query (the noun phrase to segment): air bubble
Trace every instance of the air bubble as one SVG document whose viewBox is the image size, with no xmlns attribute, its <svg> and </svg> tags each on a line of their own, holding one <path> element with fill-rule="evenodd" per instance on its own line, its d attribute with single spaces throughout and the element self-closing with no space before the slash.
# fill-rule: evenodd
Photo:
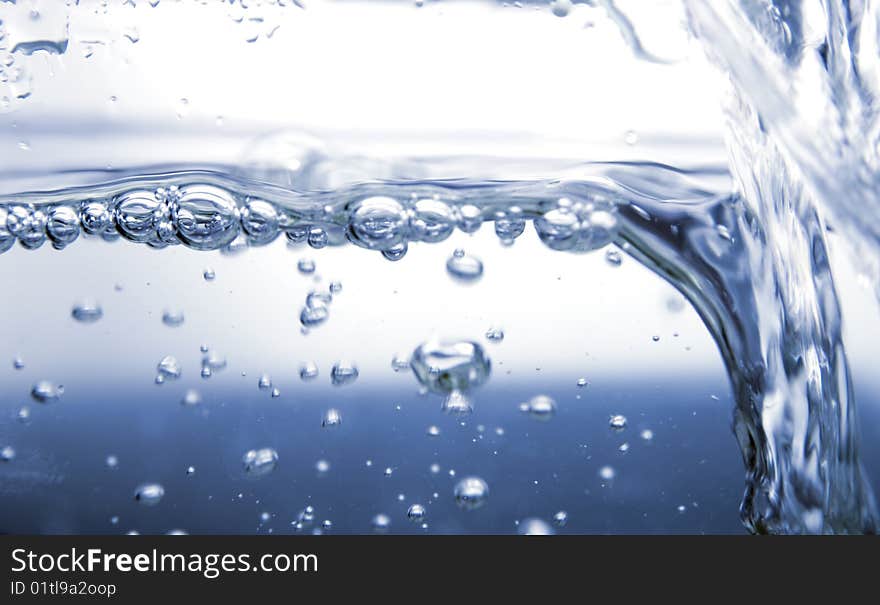
<svg viewBox="0 0 880 605">
<path fill-rule="evenodd" d="M 88 300 L 77 303 L 73 308 L 70 315 L 77 321 L 81 323 L 94 323 L 101 319 L 103 315 L 102 307 L 95 301 Z"/>
<path fill-rule="evenodd" d="M 180 377 L 181 373 L 181 368 L 177 359 L 171 356 L 166 356 L 158 363 L 157 368 L 158 375 L 163 378 L 170 379 L 176 379 Z"/>
<path fill-rule="evenodd" d="M 331 370 L 331 383 L 335 386 L 341 386 L 350 384 L 357 380 L 359 373 L 357 366 L 348 361 L 337 361 L 333 366 Z"/>
<path fill-rule="evenodd" d="M 185 318 L 184 312 L 178 309 L 172 310 L 166 310 L 163 311 L 162 322 L 166 326 L 175 328 L 183 325 Z"/>
<path fill-rule="evenodd" d="M 528 518 L 519 522 L 517 529 L 517 533 L 520 535 L 537 535 L 541 536 L 554 535 L 555 531 L 550 525 L 541 519 L 537 518 Z"/>
<path fill-rule="evenodd" d="M 262 476 L 267 474 L 274 470 L 279 458 L 278 454 L 273 448 L 262 448 L 247 451 L 242 458 L 242 462 L 246 473 L 255 476 Z"/>
<path fill-rule="evenodd" d="M 483 271 L 483 264 L 481 260 L 473 256 L 463 255 L 458 256 L 454 254 L 447 261 L 446 265 L 447 271 L 453 278 L 461 282 L 467 283 L 474 282 L 482 277 Z"/>
<path fill-rule="evenodd" d="M 314 362 L 306 362 L 301 365 L 299 372 L 300 378 L 305 381 L 313 379 L 317 377 L 319 373 L 319 370 L 317 366 Z"/>
<path fill-rule="evenodd" d="M 484 480 L 478 477 L 473 476 L 464 478 L 457 483 L 454 489 L 454 494 L 455 500 L 458 506 L 466 510 L 474 510 L 481 507 L 486 503 L 489 493 L 489 486 Z"/>
<path fill-rule="evenodd" d="M 335 427 L 339 426 L 342 422 L 342 416 L 339 410 L 332 408 L 326 411 L 323 418 L 322 423 L 322 427 L 328 428 Z"/>
<path fill-rule="evenodd" d="M 303 258 L 298 260 L 297 267 L 299 272 L 305 275 L 313 274 L 316 269 L 316 265 L 314 260 L 309 258 Z"/>
<path fill-rule="evenodd" d="M 31 390 L 31 395 L 33 399 L 41 403 L 47 403 L 59 400 L 64 392 L 64 387 L 45 380 L 35 383 Z"/>
<path fill-rule="evenodd" d="M 488 379 L 491 369 L 491 363 L 480 345 L 471 341 L 447 342 L 432 340 L 417 347 L 411 356 L 411 366 L 420 383 L 431 391 L 437 393 L 450 393 L 454 391 L 464 391 L 482 384 Z"/>
<path fill-rule="evenodd" d="M 426 511 L 425 507 L 420 504 L 413 504 L 408 508 L 407 513 L 407 517 L 409 521 L 416 523 L 422 522 L 426 515 Z"/>
<path fill-rule="evenodd" d="M 623 415 L 618 414 L 616 415 L 612 415 L 609 420 L 609 426 L 616 430 L 621 430 L 625 428 L 627 424 L 627 418 Z"/>
<path fill-rule="evenodd" d="M 537 395 L 530 400 L 527 405 L 527 410 L 530 415 L 537 420 L 546 421 L 550 419 L 555 415 L 556 409 L 556 403 L 551 397 L 544 395 Z"/>
<path fill-rule="evenodd" d="M 140 503 L 147 506 L 154 506 L 158 504 L 165 495 L 165 491 L 162 485 L 155 483 L 142 484 L 137 488 L 134 495 L 134 499 Z"/>
</svg>

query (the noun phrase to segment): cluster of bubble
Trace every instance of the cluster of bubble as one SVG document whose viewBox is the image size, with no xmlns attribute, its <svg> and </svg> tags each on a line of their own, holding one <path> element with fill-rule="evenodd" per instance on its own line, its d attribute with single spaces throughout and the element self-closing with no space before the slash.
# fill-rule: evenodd
<svg viewBox="0 0 880 605">
<path fill-rule="evenodd" d="M 0 203 L 0 252 L 5 252 L 17 241 L 27 249 L 36 249 L 48 241 L 60 249 L 74 242 L 81 233 L 112 239 L 119 237 L 157 247 L 180 244 L 199 250 L 225 249 L 231 253 L 249 245 L 266 245 L 283 233 L 291 243 L 305 243 L 316 249 L 349 241 L 363 248 L 380 251 L 389 261 L 404 258 L 410 242 L 440 242 L 450 237 L 456 228 L 466 233 L 476 232 L 485 221 L 494 221 L 494 230 L 503 244 L 510 244 L 524 232 L 528 219 L 533 218 L 537 234 L 545 244 L 556 250 L 586 251 L 604 247 L 616 238 L 618 227 L 615 198 L 592 190 L 589 194 L 555 198 L 546 194 L 524 197 L 511 194 L 507 202 L 475 205 L 460 194 L 429 194 L 389 195 L 388 186 L 375 196 L 361 190 L 336 192 L 329 204 L 321 198 L 304 196 L 300 210 L 216 185 L 198 183 L 151 188 L 141 187 L 127 190 L 109 198 L 50 204 Z M 479 262 L 460 255 L 454 264 Z M 498 191 L 491 199 L 505 199 L 504 191 Z"/>
</svg>

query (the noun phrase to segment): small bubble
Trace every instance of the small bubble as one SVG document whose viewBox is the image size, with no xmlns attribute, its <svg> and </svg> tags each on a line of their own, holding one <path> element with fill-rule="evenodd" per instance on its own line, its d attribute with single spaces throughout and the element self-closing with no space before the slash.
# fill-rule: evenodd
<svg viewBox="0 0 880 605">
<path fill-rule="evenodd" d="M 203 277 L 205 281 L 212 281 L 216 278 L 216 274 L 213 268 L 206 268 L 203 272 Z"/>
<path fill-rule="evenodd" d="M 31 412 L 30 408 L 26 406 L 22 406 L 18 411 L 16 415 L 17 420 L 22 423 L 28 423 L 31 416 Z"/>
<path fill-rule="evenodd" d="M 657 342 L 660 340 L 660 336 L 659 335 L 655 335 L 651 337 L 653 342 Z"/>
<path fill-rule="evenodd" d="M 434 463 L 430 465 L 429 469 L 432 474 L 437 474 L 440 472 L 441 468 L 439 464 L 435 463 Z"/>
<path fill-rule="evenodd" d="M 83 301 L 76 304 L 71 311 L 71 316 L 77 321 L 81 323 L 94 323 L 101 319 L 103 315 L 102 307 L 96 301 Z"/>
<path fill-rule="evenodd" d="M 409 521 L 416 523 L 423 521 L 426 515 L 426 509 L 420 504 L 413 504 L 408 508 L 407 513 L 407 517 Z"/>
<path fill-rule="evenodd" d="M 619 415 L 612 415 L 609 419 L 609 426 L 616 430 L 621 430 L 625 428 L 627 424 L 627 418 L 623 415 L 617 414 Z"/>
<path fill-rule="evenodd" d="M 297 266 L 299 272 L 305 275 L 313 274 L 316 269 L 316 265 L 314 260 L 307 258 L 303 258 L 298 261 Z"/>
<path fill-rule="evenodd" d="M 300 367 L 299 374 L 301 379 L 305 381 L 313 379 L 317 377 L 319 373 L 319 370 L 317 366 L 314 362 L 304 362 Z"/>
<path fill-rule="evenodd" d="M 342 291 L 342 286 L 341 282 L 337 281 L 334 281 L 329 284 L 329 288 L 330 292 L 334 294 L 338 293 Z"/>
<path fill-rule="evenodd" d="M 519 522 L 517 529 L 517 533 L 520 535 L 540 535 L 538 536 L 554 535 L 555 533 L 554 529 L 547 523 L 541 519 L 535 518 L 528 518 Z"/>
<path fill-rule="evenodd" d="M 686 512 L 686 508 L 684 505 L 680 505 L 677 507 L 677 511 L 682 514 Z"/>
<path fill-rule="evenodd" d="M 616 473 L 614 469 L 610 466 L 603 466 L 599 471 L 599 475 L 603 480 L 610 481 L 615 477 Z"/>
<path fill-rule="evenodd" d="M 426 431 L 428 435 L 434 437 L 439 436 L 441 431 L 440 430 L 436 425 L 432 425 L 428 427 L 427 431 Z"/>
<path fill-rule="evenodd" d="M 565 511 L 559 511 L 554 514 L 553 521 L 555 525 L 559 527 L 563 527 L 567 524 L 568 520 L 568 513 Z"/>
<path fill-rule="evenodd" d="M 583 388 L 589 384 L 587 379 L 582 377 L 578 379 L 576 384 L 579 388 Z"/>
<path fill-rule="evenodd" d="M 185 406 L 194 406 L 198 405 L 202 402 L 202 398 L 200 394 L 197 390 L 193 389 L 188 389 L 185 394 L 180 403 Z"/>
<path fill-rule="evenodd" d="M 620 266 L 622 263 L 622 257 L 619 251 L 615 250 L 608 250 L 605 255 L 605 258 L 608 263 L 613 266 Z"/>
<path fill-rule="evenodd" d="M 407 370 L 410 368 L 410 362 L 408 357 L 398 354 L 393 357 L 391 364 L 392 368 L 395 372 L 399 372 Z"/>
<path fill-rule="evenodd" d="M 653 431 L 649 429 L 646 429 L 641 431 L 640 435 L 641 439 L 642 439 L 646 441 L 650 441 L 653 439 L 654 435 Z"/>
<path fill-rule="evenodd" d="M 13 360 L 12 364 L 14 369 L 16 370 L 20 370 L 24 368 L 25 364 L 22 358 L 18 356 L 16 356 Z"/>
<path fill-rule="evenodd" d="M 565 17 L 569 15 L 573 7 L 571 0 L 553 0 L 551 3 L 551 10 L 553 14 L 558 17 Z"/>
<path fill-rule="evenodd" d="M 163 310 L 162 323 L 169 327 L 179 327 L 184 323 L 185 317 L 182 310 Z"/>
<path fill-rule="evenodd" d="M 260 376 L 258 383 L 258 388 L 261 390 L 269 390 L 272 386 L 272 380 L 269 374 L 265 373 Z"/>
<path fill-rule="evenodd" d="M 348 361 L 341 360 L 336 362 L 331 369 L 331 383 L 335 386 L 341 386 L 350 384 L 357 380 L 359 373 L 357 366 Z"/>
<path fill-rule="evenodd" d="M 481 507 L 486 503 L 489 493 L 489 486 L 484 480 L 478 477 L 472 476 L 461 479 L 456 485 L 454 489 L 454 494 L 455 500 L 458 506 L 466 510 L 474 510 Z"/>
<path fill-rule="evenodd" d="M 316 462 L 315 467 L 316 471 L 321 475 L 325 474 L 330 471 L 331 465 L 327 460 L 321 459 Z"/>
<path fill-rule="evenodd" d="M 393 469 L 390 467 L 386 467 L 383 474 L 384 474 L 384 476 L 388 477 L 392 476 L 393 472 Z"/>
<path fill-rule="evenodd" d="M 15 459 L 16 455 L 15 449 L 11 446 L 4 446 L 0 451 L 0 461 L 5 462 L 10 462 Z"/>
<path fill-rule="evenodd" d="M 254 476 L 262 476 L 267 474 L 274 470 L 279 458 L 278 454 L 273 448 L 262 448 L 247 451 L 243 456 L 242 460 L 245 472 Z"/>
<path fill-rule="evenodd" d="M 446 266 L 448 274 L 458 281 L 464 283 L 470 283 L 479 280 L 483 274 L 483 265 L 482 261 L 475 257 L 464 254 L 457 256 L 455 254 L 447 260 Z"/>
<path fill-rule="evenodd" d="M 636 145 L 639 141 L 639 136 L 637 132 L 633 130 L 628 130 L 624 135 L 624 141 L 627 145 L 631 146 Z"/>
<path fill-rule="evenodd" d="M 272 398 L 276 398 L 280 397 L 281 393 L 280 388 L 279 390 L 277 387 L 272 389 L 271 396 Z"/>
<path fill-rule="evenodd" d="M 181 368 L 178 361 L 173 356 L 166 356 L 158 363 L 157 368 L 158 375 L 157 378 L 168 379 L 176 379 L 180 377 L 181 373 Z"/>
<path fill-rule="evenodd" d="M 390 517 L 388 515 L 380 513 L 373 517 L 371 523 L 373 530 L 377 533 L 386 533 L 390 529 L 391 521 Z"/>
<path fill-rule="evenodd" d="M 500 342 L 504 340 L 505 334 L 503 329 L 498 327 L 492 327 L 485 333 L 485 337 L 490 341 L 495 342 Z"/>
<path fill-rule="evenodd" d="M 195 474 L 196 470 L 194 466 L 188 466 L 186 470 L 186 474 L 187 476 L 191 476 Z"/>
<path fill-rule="evenodd" d="M 537 395 L 530 400 L 527 405 L 527 412 L 534 418 L 542 421 L 546 421 L 552 418 L 556 412 L 556 403 L 551 397 L 544 395 Z"/>
<path fill-rule="evenodd" d="M 339 410 L 334 408 L 326 410 L 322 422 L 322 427 L 335 427 L 339 426 L 342 422 L 342 416 Z"/>
<path fill-rule="evenodd" d="M 157 483 L 150 483 L 148 484 L 143 484 L 137 488 L 134 495 L 134 499 L 140 503 L 147 506 L 154 506 L 158 504 L 164 496 L 165 492 L 163 486 Z"/>
<path fill-rule="evenodd" d="M 56 385 L 51 382 L 43 380 L 34 385 L 31 390 L 31 395 L 33 399 L 41 403 L 47 403 L 57 401 L 64 394 L 64 387 L 60 385 Z"/>
</svg>

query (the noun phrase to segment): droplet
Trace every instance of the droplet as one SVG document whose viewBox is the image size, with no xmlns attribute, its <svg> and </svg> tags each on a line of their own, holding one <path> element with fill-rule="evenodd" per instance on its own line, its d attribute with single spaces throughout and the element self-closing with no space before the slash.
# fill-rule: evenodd
<svg viewBox="0 0 880 605">
<path fill-rule="evenodd" d="M 408 508 L 407 512 L 407 516 L 408 520 L 415 523 L 422 522 L 426 515 L 426 511 L 425 507 L 420 504 L 413 504 Z"/>
<path fill-rule="evenodd" d="M 447 261 L 446 265 L 448 274 L 458 281 L 464 283 L 471 283 L 480 279 L 483 273 L 483 263 L 478 258 L 465 254 L 461 256 L 452 255 Z"/>
<path fill-rule="evenodd" d="M 578 379 L 576 384 L 579 388 L 583 388 L 589 384 L 587 379 L 582 377 Z"/>
<path fill-rule="evenodd" d="M 529 400 L 527 407 L 528 413 L 534 418 L 541 421 L 546 421 L 552 418 L 556 412 L 556 402 L 551 397 L 544 395 L 538 395 Z"/>
<path fill-rule="evenodd" d="M 299 372 L 300 378 L 305 381 L 313 379 L 317 377 L 319 373 L 319 370 L 317 366 L 314 362 L 306 362 L 301 365 Z"/>
<path fill-rule="evenodd" d="M 278 454 L 273 448 L 262 448 L 247 451 L 243 456 L 242 460 L 245 472 L 254 476 L 262 476 L 267 474 L 274 470 L 279 458 Z"/>
<path fill-rule="evenodd" d="M 33 399 L 41 403 L 47 403 L 57 401 L 64 394 L 64 387 L 60 385 L 56 385 L 51 382 L 43 380 L 38 382 L 32 387 L 31 394 Z"/>
<path fill-rule="evenodd" d="M 216 274 L 214 270 L 215 269 L 208 267 L 210 268 L 206 268 L 203 272 L 203 277 L 205 281 L 212 281 L 216 278 Z"/>
<path fill-rule="evenodd" d="M 281 391 L 277 387 L 272 389 L 271 396 L 273 398 L 279 398 L 281 395 Z"/>
<path fill-rule="evenodd" d="M 158 363 L 157 368 L 158 376 L 164 379 L 176 379 L 180 377 L 181 373 L 181 368 L 177 359 L 172 356 L 166 356 Z"/>
<path fill-rule="evenodd" d="M 525 221 L 521 214 L 521 210 L 516 207 L 512 207 L 506 212 L 501 213 L 495 220 L 495 230 L 496 234 L 503 243 L 509 244 L 522 234 L 525 228 Z"/>
<path fill-rule="evenodd" d="M 627 424 L 627 420 L 625 416 L 620 414 L 616 415 L 612 415 L 609 420 L 609 426 L 616 430 L 621 430 L 625 428 Z"/>
<path fill-rule="evenodd" d="M 24 368 L 25 364 L 22 358 L 18 356 L 13 359 L 13 368 L 16 370 L 20 370 Z"/>
<path fill-rule="evenodd" d="M 81 323 L 94 323 L 101 319 L 103 315 L 102 307 L 96 301 L 81 301 L 74 306 L 71 312 L 71 316 L 77 321 Z"/>
<path fill-rule="evenodd" d="M 464 391 L 482 384 L 488 379 L 491 371 L 491 364 L 483 349 L 479 344 L 469 341 L 447 342 L 432 340 L 417 347 L 411 356 L 411 366 L 420 383 L 431 391 L 438 393 L 450 393 L 454 391 Z"/>
<path fill-rule="evenodd" d="M 182 310 L 166 310 L 163 311 L 162 320 L 163 324 L 169 327 L 179 327 L 184 323 L 185 317 Z"/>
<path fill-rule="evenodd" d="M 326 427 L 326 428 L 339 426 L 342 422 L 342 416 L 339 410 L 332 408 L 326 411 L 323 418 L 322 423 L 322 427 Z"/>
<path fill-rule="evenodd" d="M 158 504 L 165 495 L 165 491 L 162 485 L 155 483 L 142 484 L 137 488 L 134 495 L 134 499 L 140 503 L 147 506 L 154 506 Z"/>
<path fill-rule="evenodd" d="M 489 489 L 488 485 L 483 479 L 473 476 L 462 478 L 457 484 L 454 489 L 454 494 L 455 500 L 458 506 L 466 510 L 474 510 L 481 507 L 486 503 L 489 493 Z"/>
<path fill-rule="evenodd" d="M 340 386 L 353 383 L 358 378 L 359 374 L 358 368 L 352 363 L 348 361 L 337 361 L 331 369 L 331 383 L 335 386 Z"/>
<path fill-rule="evenodd" d="M 458 226 L 460 230 L 466 233 L 474 233 L 479 229 L 483 222 L 482 211 L 476 206 L 470 204 L 466 204 L 459 207 L 459 219 Z"/>
<path fill-rule="evenodd" d="M 535 518 L 528 518 L 519 522 L 517 529 L 517 533 L 520 535 L 537 535 L 541 536 L 554 535 L 555 531 L 550 525 L 541 519 Z"/>
</svg>

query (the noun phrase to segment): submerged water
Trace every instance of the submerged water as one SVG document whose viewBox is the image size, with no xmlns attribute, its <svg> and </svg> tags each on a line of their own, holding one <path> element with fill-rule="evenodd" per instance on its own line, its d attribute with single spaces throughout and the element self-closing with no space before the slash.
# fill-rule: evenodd
<svg viewBox="0 0 880 605">
<path fill-rule="evenodd" d="M 746 0 L 682 3 L 690 30 L 728 81 L 729 166 L 702 159 L 694 144 L 689 159 L 679 161 L 668 136 L 657 161 L 624 159 L 610 149 L 589 163 L 487 158 L 342 153 L 318 139 L 286 133 L 264 137 L 240 163 L 213 161 L 209 136 L 191 138 L 185 161 L 150 168 L 128 146 L 115 167 L 34 158 L 6 171 L 0 209 L 3 282 L 22 284 L 15 300 L 8 300 L 10 368 L 0 397 L 7 412 L 3 473 L 4 531 L 328 531 L 509 532 L 672 531 L 875 532 L 877 515 L 868 472 L 877 472 L 875 407 L 865 406 L 859 428 L 828 241 L 832 230 L 860 257 L 859 270 L 877 287 L 875 79 L 877 11 L 868 6 Z M 557 3 L 548 12 L 566 20 L 584 9 L 606 17 L 638 59 L 659 69 L 668 62 L 638 37 L 638 7 L 625 11 L 613 2 Z M 32 39 L 10 48 L 12 57 L 66 53 L 66 42 Z M 80 139 L 56 145 L 93 154 L 86 132 Z M 736 513 L 743 471 L 733 445 L 738 442 L 747 477 L 738 520 Z M 39 173 L 42 161 L 55 162 L 51 175 Z M 189 111 L 189 100 L 180 99 L 178 119 Z M 859 396 L 878 397 L 868 381 Z M 47 136 L 27 120 L 34 140 Z M 870 444 L 859 452 L 860 429 Z"/>
</svg>

